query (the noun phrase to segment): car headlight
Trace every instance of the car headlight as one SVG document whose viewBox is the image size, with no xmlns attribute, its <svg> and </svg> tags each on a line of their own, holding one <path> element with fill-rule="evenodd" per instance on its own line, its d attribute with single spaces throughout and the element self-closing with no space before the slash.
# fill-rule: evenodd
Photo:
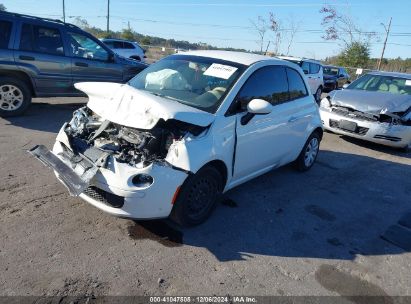
<svg viewBox="0 0 411 304">
<path fill-rule="evenodd" d="M 320 103 L 320 107 L 322 108 L 329 109 L 331 108 L 331 104 L 329 99 L 326 97 L 327 98 L 323 98 Z"/>
</svg>

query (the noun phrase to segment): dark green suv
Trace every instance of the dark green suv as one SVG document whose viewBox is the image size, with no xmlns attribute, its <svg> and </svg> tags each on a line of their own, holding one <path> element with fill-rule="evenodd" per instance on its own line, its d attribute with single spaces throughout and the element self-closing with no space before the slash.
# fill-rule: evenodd
<svg viewBox="0 0 411 304">
<path fill-rule="evenodd" d="M 31 102 L 32 97 L 82 96 L 84 94 L 74 88 L 74 83 L 88 81 L 125 83 L 148 65 L 118 56 L 96 38 L 76 26 L 57 20 L 48 19 L 6 12 L 0 12 L 0 116 L 13 116 L 21 114 L 27 109 Z"/>
</svg>

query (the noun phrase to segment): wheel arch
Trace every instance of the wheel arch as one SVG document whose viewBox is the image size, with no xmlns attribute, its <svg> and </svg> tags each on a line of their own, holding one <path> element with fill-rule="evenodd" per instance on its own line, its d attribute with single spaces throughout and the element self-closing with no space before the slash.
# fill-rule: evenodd
<svg viewBox="0 0 411 304">
<path fill-rule="evenodd" d="M 224 189 L 226 185 L 228 176 L 228 170 L 226 165 L 222 160 L 216 159 L 217 160 L 213 160 L 207 163 L 202 167 L 201 168 L 207 167 L 208 166 L 213 167 L 218 170 L 219 173 L 221 174 L 223 182 L 222 188 Z"/>
<path fill-rule="evenodd" d="M 0 77 L 16 78 L 26 83 L 33 97 L 37 94 L 35 94 L 34 86 L 32 80 L 29 75 L 28 75 L 24 72 L 20 71 L 0 70 Z"/>
</svg>

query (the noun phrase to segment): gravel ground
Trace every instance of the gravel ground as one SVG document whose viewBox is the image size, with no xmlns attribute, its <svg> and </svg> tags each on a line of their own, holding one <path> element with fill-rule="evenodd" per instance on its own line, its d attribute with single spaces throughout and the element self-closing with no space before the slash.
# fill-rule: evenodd
<svg viewBox="0 0 411 304">
<path fill-rule="evenodd" d="M 411 154 L 326 133 L 323 140 L 317 164 L 308 173 L 298 173 L 288 165 L 240 186 L 228 193 L 226 202 L 219 206 L 209 220 L 198 228 L 182 229 L 164 221 L 135 222 L 109 216 L 79 199 L 71 197 L 50 171 L 25 151 L 37 144 L 43 144 L 50 148 L 62 123 L 70 118 L 72 111 L 86 100 L 81 98 L 37 99 L 26 116 L 0 120 L 0 295 L 227 295 L 388 295 L 411 295 L 411 255 L 409 247 L 401 248 L 384 240 L 380 236 L 411 209 Z"/>
</svg>

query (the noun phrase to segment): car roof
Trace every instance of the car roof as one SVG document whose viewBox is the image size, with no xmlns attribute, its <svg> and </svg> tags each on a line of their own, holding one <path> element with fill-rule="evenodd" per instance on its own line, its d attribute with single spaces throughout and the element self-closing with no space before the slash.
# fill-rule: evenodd
<svg viewBox="0 0 411 304">
<path fill-rule="evenodd" d="M 315 63 L 319 64 L 323 65 L 322 64 L 320 61 L 313 59 L 312 59 L 301 57 L 285 56 L 279 56 L 277 57 L 284 60 L 299 61 L 306 61 Z"/>
<path fill-rule="evenodd" d="M 126 42 L 133 43 L 137 43 L 137 42 L 129 40 L 117 38 L 102 38 L 101 41 L 113 41 Z"/>
<path fill-rule="evenodd" d="M 273 57 L 265 56 L 252 53 L 240 52 L 231 51 L 211 50 L 198 50 L 194 51 L 190 51 L 182 53 L 178 53 L 175 55 L 189 55 L 193 56 L 206 57 L 234 62 L 248 66 L 261 61 L 271 61 L 284 62 L 283 60 Z"/>
<path fill-rule="evenodd" d="M 369 74 L 382 76 L 386 76 L 397 77 L 411 79 L 411 74 L 408 73 L 392 72 L 378 71 L 374 71 L 367 74 Z"/>
</svg>

